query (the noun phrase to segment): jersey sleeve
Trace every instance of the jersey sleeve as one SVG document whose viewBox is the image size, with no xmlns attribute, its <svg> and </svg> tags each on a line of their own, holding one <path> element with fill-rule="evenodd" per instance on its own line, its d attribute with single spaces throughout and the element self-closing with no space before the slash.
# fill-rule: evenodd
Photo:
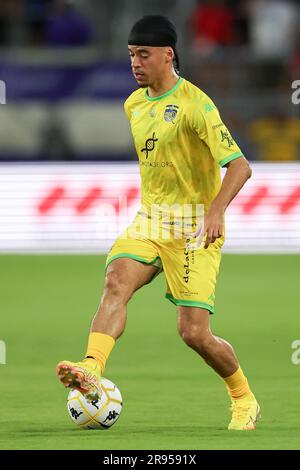
<svg viewBox="0 0 300 470">
<path fill-rule="evenodd" d="M 208 146 L 215 161 L 222 167 L 231 161 L 244 155 L 241 150 L 232 137 L 226 126 L 222 121 L 218 110 L 211 100 L 204 101 L 200 100 L 193 104 L 190 113 L 190 124 L 193 130 Z"/>
<path fill-rule="evenodd" d="M 124 102 L 124 110 L 127 117 L 130 122 L 131 116 L 131 112 L 130 114 L 128 99 Z"/>
</svg>

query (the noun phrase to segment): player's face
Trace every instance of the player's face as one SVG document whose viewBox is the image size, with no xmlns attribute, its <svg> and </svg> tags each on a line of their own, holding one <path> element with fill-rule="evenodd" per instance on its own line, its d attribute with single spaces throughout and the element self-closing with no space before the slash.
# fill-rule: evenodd
<svg viewBox="0 0 300 470">
<path fill-rule="evenodd" d="M 164 74 L 166 68 L 166 64 L 172 62 L 172 49 L 165 47 L 137 46 L 128 46 L 129 53 L 131 60 L 131 66 L 133 74 L 137 82 L 140 87 L 146 87 L 152 84 Z"/>
</svg>

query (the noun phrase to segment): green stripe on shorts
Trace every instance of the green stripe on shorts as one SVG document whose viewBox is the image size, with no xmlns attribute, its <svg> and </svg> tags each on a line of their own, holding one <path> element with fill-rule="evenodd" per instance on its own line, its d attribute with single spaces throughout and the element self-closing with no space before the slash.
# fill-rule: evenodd
<svg viewBox="0 0 300 470">
<path fill-rule="evenodd" d="M 135 255 L 131 253 L 119 253 L 109 258 L 106 262 L 105 270 L 109 264 L 114 260 L 120 258 L 128 258 L 133 259 L 140 262 L 150 265 L 154 264 L 154 263 L 161 257 L 157 256 L 153 259 L 154 260 L 148 261 L 146 259 L 139 256 Z M 161 267 L 159 272 L 161 272 L 162 268 Z M 157 266 L 158 268 L 160 267 L 158 266 Z"/>
<path fill-rule="evenodd" d="M 193 301 L 187 300 L 175 299 L 171 294 L 167 293 L 166 292 L 165 297 L 177 306 L 184 306 L 197 307 L 209 310 L 209 311 L 212 315 L 214 312 L 214 307 L 211 305 L 204 302 Z"/>
</svg>

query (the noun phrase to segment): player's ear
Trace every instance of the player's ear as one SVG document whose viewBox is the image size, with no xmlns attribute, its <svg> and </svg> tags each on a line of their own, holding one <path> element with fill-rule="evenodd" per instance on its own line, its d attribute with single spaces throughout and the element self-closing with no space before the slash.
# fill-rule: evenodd
<svg viewBox="0 0 300 470">
<path fill-rule="evenodd" d="M 173 62 L 174 56 L 174 52 L 172 48 L 170 47 L 166 47 L 166 53 L 165 55 L 166 59 L 166 63 L 168 63 Z"/>
</svg>

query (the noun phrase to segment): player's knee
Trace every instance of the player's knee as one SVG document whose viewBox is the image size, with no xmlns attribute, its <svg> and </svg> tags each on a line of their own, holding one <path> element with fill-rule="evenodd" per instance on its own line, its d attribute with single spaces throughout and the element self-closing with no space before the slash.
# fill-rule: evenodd
<svg viewBox="0 0 300 470">
<path fill-rule="evenodd" d="M 111 271 L 106 274 L 104 289 L 103 294 L 103 301 L 107 300 L 108 301 L 113 304 L 117 303 L 118 304 L 123 303 L 121 304 L 126 304 L 130 298 L 130 294 L 126 288 L 126 280 L 121 272 Z"/>
<path fill-rule="evenodd" d="M 179 333 L 184 342 L 190 347 L 197 350 L 201 350 L 205 351 L 209 346 L 211 339 L 211 333 L 207 330 L 202 328 L 197 325 L 187 324 L 179 328 Z"/>
</svg>

